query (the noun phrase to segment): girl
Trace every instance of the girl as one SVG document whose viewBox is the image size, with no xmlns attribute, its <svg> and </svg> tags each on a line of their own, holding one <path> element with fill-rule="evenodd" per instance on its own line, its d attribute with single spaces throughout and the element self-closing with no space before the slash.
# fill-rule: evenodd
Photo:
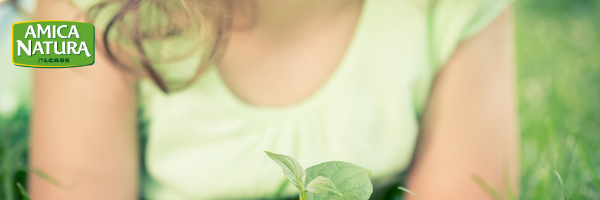
<svg viewBox="0 0 600 200">
<path fill-rule="evenodd" d="M 40 20 L 93 20 L 97 30 L 98 47 L 95 65 L 78 68 L 54 69 L 36 69 L 30 159 L 31 166 L 49 174 L 62 184 L 58 187 L 37 176 L 30 176 L 29 185 L 32 199 L 59 200 L 78 199 L 137 199 L 140 189 L 143 197 L 149 199 L 271 199 L 282 188 L 279 196 L 293 197 L 296 193 L 275 164 L 262 152 L 266 150 L 296 157 L 305 167 L 338 159 L 370 169 L 376 192 L 395 181 L 398 174 L 407 170 L 407 187 L 425 199 L 490 199 L 489 195 L 472 178 L 477 175 L 488 184 L 510 190 L 517 188 L 517 136 L 514 94 L 512 27 L 508 0 L 254 0 L 250 1 L 220 0 L 167 1 L 163 0 L 125 0 L 110 2 L 39 0 L 36 18 Z M 138 121 L 146 122 L 144 134 L 138 134 Z M 148 137 L 140 148 L 138 140 Z M 144 113 L 137 116 L 137 107 Z"/>
</svg>

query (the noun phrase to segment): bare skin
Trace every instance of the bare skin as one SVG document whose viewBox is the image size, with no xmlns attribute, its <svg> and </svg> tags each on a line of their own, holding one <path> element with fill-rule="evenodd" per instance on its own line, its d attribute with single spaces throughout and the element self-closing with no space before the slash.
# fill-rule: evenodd
<svg viewBox="0 0 600 200">
<path fill-rule="evenodd" d="M 441 72 L 435 84 L 422 127 L 423 131 L 418 153 L 410 175 L 408 187 L 426 199 L 491 199 L 486 193 L 470 179 L 475 173 L 492 184 L 501 185 L 505 168 L 510 169 L 510 176 L 516 188 L 517 172 L 517 136 L 513 78 L 511 21 L 509 14 L 504 14 L 483 32 L 462 44 L 451 60 Z M 31 140 L 30 162 L 33 167 L 48 173 L 64 184 L 59 188 L 34 175 L 29 176 L 29 189 L 32 199 L 62 200 L 79 199 L 137 199 L 139 158 L 137 145 L 135 80 L 110 64 L 102 54 L 96 54 L 96 64 L 92 67 L 65 69 L 35 69 L 35 96 Z M 241 99 L 251 104 L 266 106 L 283 106 L 300 102 L 316 91 L 334 71 L 346 49 L 355 27 L 363 1 L 353 0 L 319 1 L 294 0 L 282 1 L 256 0 L 257 20 L 254 28 L 232 33 L 232 40 L 219 69 L 228 87 Z M 36 19 L 79 20 L 79 10 L 64 1 L 50 0 L 39 0 Z"/>
<path fill-rule="evenodd" d="M 408 182 L 408 188 L 420 195 L 425 199 L 490 199 L 490 196 L 471 178 L 476 174 L 489 184 L 505 191 L 509 188 L 503 188 L 505 177 L 511 183 L 513 192 L 518 188 L 518 137 L 515 97 L 512 26 L 511 13 L 507 11 L 481 33 L 460 45 L 453 57 L 440 73 L 433 88 L 422 125 L 422 136 Z M 508 176 L 504 177 L 503 172 L 508 172 Z"/>
<path fill-rule="evenodd" d="M 110 63 L 102 54 L 96 54 L 95 64 L 91 67 L 52 69 L 34 69 L 34 98 L 29 156 L 30 166 L 48 174 L 60 182 L 60 186 L 56 186 L 34 174 L 30 174 L 28 182 L 31 199 L 38 200 L 124 199 L 138 199 L 138 173 L 139 163 L 137 131 L 135 81 Z M 40 0 L 35 18 L 41 20 L 82 20 L 78 11 L 66 1 Z"/>
<path fill-rule="evenodd" d="M 313 1 L 304 2 L 298 1 L 283 2 L 279 1 L 264 0 L 256 1 L 256 24 L 250 29 L 233 32 L 227 51 L 219 65 L 219 69 L 222 77 L 232 92 L 241 99 L 251 104 L 263 106 L 283 106 L 292 104 L 302 101 L 319 89 L 334 71 L 342 58 L 355 29 L 361 11 L 362 1 L 353 0 Z"/>
</svg>

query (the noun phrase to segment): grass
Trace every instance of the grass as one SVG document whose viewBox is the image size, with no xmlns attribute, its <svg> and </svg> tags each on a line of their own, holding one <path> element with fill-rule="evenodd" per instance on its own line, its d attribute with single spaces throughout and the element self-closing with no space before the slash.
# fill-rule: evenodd
<svg viewBox="0 0 600 200">
<path fill-rule="evenodd" d="M 556 175 L 558 179 L 563 192 L 563 199 L 566 200 L 568 199 L 565 192 L 564 187 L 564 182 L 562 181 L 562 177 L 560 175 L 557 171 L 554 171 L 554 172 Z"/>
<path fill-rule="evenodd" d="M 521 133 L 521 162 L 520 199 L 600 199 L 600 0 L 518 0 L 516 4 L 516 26 L 519 108 Z M 0 199 L 8 200 L 21 198 L 16 182 L 25 185 L 26 157 L 28 126 L 27 110 L 21 109 L 13 118 L 0 118 Z"/>
<path fill-rule="evenodd" d="M 516 3 L 516 25 L 519 106 L 521 134 L 521 199 L 569 199 L 600 199 L 600 41 L 600 1 L 594 0 L 521 0 Z M 554 170 L 560 174 L 564 182 L 564 195 L 560 181 L 555 177 Z"/>
<path fill-rule="evenodd" d="M 399 185 L 398 189 L 411 195 L 415 197 L 419 200 L 422 200 L 422 198 L 415 193 L 408 189 L 404 187 L 400 186 Z"/>
<path fill-rule="evenodd" d="M 23 187 L 20 183 L 18 183 L 16 184 L 22 197 L 26 200 L 30 200 L 30 198 L 29 198 L 27 193 Z"/>
<path fill-rule="evenodd" d="M 19 193 L 21 192 L 15 183 L 21 183 L 25 186 L 26 172 L 27 168 L 26 161 L 26 156 L 28 142 L 27 138 L 28 132 L 28 110 L 21 109 L 11 118 L 0 118 L 0 195 L 0 199 L 7 200 L 20 199 Z"/>
</svg>

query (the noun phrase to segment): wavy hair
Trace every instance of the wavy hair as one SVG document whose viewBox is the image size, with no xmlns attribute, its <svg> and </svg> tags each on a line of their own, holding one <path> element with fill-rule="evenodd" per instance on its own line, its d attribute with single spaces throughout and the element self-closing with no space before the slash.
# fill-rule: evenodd
<svg viewBox="0 0 600 200">
<path fill-rule="evenodd" d="M 210 66 L 222 58 L 227 45 L 232 27 L 233 4 L 232 0 L 104 0 L 95 4 L 85 12 L 90 21 L 100 21 L 101 17 L 109 16 L 103 29 L 102 39 L 100 45 L 109 59 L 117 66 L 131 73 L 151 79 L 163 92 L 167 93 L 184 88 L 190 85 Z M 199 56 L 200 62 L 190 77 L 185 80 L 167 80 L 164 75 L 168 73 L 169 69 L 159 69 L 156 65 L 170 63 L 196 56 L 195 52 L 201 52 Z M 173 47 L 172 43 L 179 41 L 178 46 Z"/>
</svg>

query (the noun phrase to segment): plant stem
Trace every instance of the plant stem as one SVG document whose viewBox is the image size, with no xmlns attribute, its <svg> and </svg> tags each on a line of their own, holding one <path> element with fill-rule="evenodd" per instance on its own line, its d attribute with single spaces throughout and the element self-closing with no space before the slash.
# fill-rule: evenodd
<svg viewBox="0 0 600 200">
<path fill-rule="evenodd" d="M 301 190 L 299 194 L 299 199 L 301 200 L 305 200 L 306 196 L 306 190 Z"/>
</svg>

